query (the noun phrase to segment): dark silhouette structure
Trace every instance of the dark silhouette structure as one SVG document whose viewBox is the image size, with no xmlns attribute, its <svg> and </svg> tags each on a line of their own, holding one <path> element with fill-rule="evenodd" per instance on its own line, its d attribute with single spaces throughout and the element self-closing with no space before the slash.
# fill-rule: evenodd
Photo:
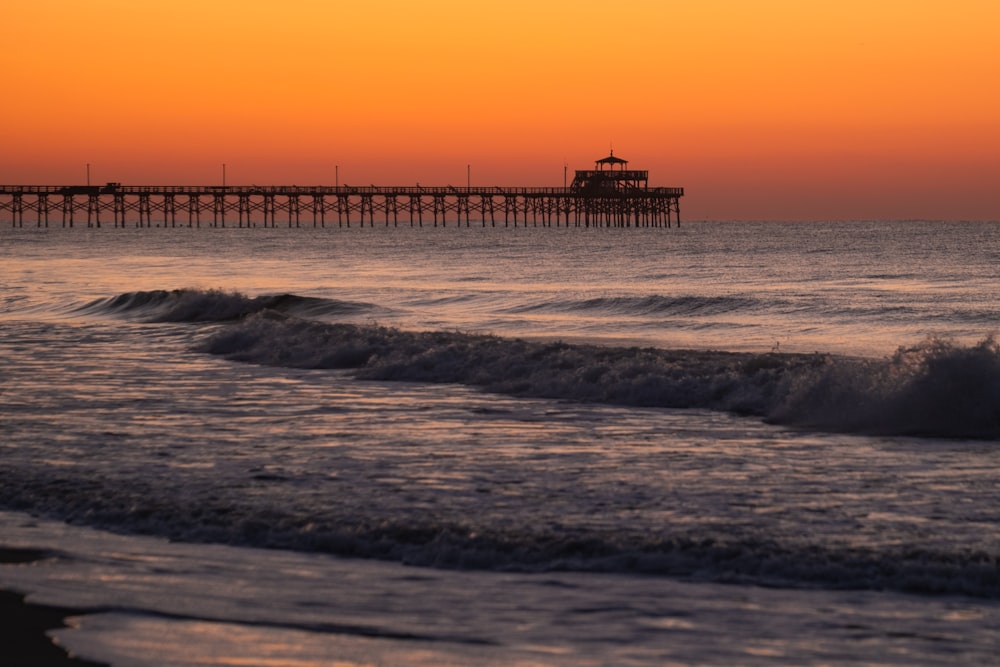
<svg viewBox="0 0 1000 667">
<path fill-rule="evenodd" d="M 167 226 L 227 226 L 278 226 L 278 220 L 292 228 L 302 226 L 303 215 L 310 217 L 313 226 L 326 226 L 335 220 L 338 226 L 375 225 L 376 217 L 387 226 L 455 223 L 469 225 L 473 216 L 485 226 L 497 226 L 502 215 L 503 226 L 628 227 L 680 227 L 679 201 L 684 188 L 648 187 L 648 171 L 629 170 L 627 161 L 612 154 L 595 162 L 595 170 L 577 170 L 571 186 L 558 188 L 454 186 L 255 186 L 127 186 L 122 184 L 54 186 L 0 186 L 0 222 L 5 212 L 14 227 L 23 227 L 25 218 L 47 228 L 53 215 L 60 215 L 62 226 L 72 226 L 85 215 L 87 227 L 99 227 L 109 221 L 116 227 L 131 223 L 138 227 Z"/>
</svg>

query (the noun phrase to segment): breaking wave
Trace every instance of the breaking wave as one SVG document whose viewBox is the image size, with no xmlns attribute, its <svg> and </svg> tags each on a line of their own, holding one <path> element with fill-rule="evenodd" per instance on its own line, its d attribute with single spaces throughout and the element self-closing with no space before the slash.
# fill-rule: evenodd
<svg viewBox="0 0 1000 667">
<path fill-rule="evenodd" d="M 363 312 L 372 308 L 370 304 L 358 303 L 288 294 L 251 297 L 238 293 L 219 290 L 177 289 L 128 292 L 111 298 L 97 300 L 83 307 L 83 312 L 135 316 L 151 322 L 224 322 L 238 319 L 267 310 L 304 316 L 330 316 Z"/>
<path fill-rule="evenodd" d="M 208 337 L 197 350 L 245 362 L 301 368 L 350 369 L 362 379 L 466 384 L 509 395 L 648 407 L 715 409 L 759 416 L 775 423 L 827 431 L 938 437 L 1000 439 L 1000 346 L 991 336 L 971 347 L 933 338 L 883 359 L 859 359 L 820 354 L 765 354 L 602 346 L 556 342 L 537 342 L 455 332 L 411 332 L 382 326 L 316 322 L 263 309 Z"/>
</svg>

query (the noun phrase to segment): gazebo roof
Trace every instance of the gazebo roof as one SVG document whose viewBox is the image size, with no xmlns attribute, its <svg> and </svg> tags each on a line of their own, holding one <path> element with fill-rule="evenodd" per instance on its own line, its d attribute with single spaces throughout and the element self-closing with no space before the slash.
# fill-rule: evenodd
<svg viewBox="0 0 1000 667">
<path fill-rule="evenodd" d="M 596 164 L 611 164 L 609 165 L 619 164 L 623 165 L 628 163 L 628 161 L 624 159 L 614 156 L 612 149 L 609 156 L 596 161 Z"/>
</svg>

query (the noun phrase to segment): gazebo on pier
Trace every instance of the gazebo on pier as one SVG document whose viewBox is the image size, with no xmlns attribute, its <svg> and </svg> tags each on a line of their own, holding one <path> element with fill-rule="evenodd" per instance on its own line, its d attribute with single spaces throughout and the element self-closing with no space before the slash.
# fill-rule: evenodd
<svg viewBox="0 0 1000 667">
<path fill-rule="evenodd" d="M 595 161 L 595 168 L 591 170 L 576 170 L 574 179 L 571 186 L 571 190 L 585 194 L 599 194 L 604 196 L 648 190 L 648 170 L 627 170 L 628 161 L 614 155 L 612 150 L 608 156 Z"/>
</svg>

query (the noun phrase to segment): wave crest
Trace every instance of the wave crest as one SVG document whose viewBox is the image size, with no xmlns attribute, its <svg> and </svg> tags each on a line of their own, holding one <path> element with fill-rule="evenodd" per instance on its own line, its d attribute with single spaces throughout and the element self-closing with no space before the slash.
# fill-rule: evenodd
<svg viewBox="0 0 1000 667">
<path fill-rule="evenodd" d="M 1000 346 L 991 335 L 974 346 L 961 346 L 946 340 L 930 338 L 915 346 L 899 348 L 891 358 L 879 360 L 841 360 L 795 378 L 784 402 L 769 415 L 776 421 L 818 428 L 871 433 L 994 439 L 1000 437 Z"/>
<path fill-rule="evenodd" d="M 211 336 L 197 349 L 241 361 L 291 367 L 352 369 L 362 379 L 466 384 L 509 395 L 648 407 L 715 409 L 760 416 L 776 423 L 839 432 L 1000 439 L 1000 348 L 992 337 L 968 348 L 934 338 L 882 360 L 863 360 L 826 355 L 758 354 L 537 342 L 455 332 L 408 332 L 388 327 L 319 323 L 265 311 Z"/>
<path fill-rule="evenodd" d="M 364 304 L 287 294 L 250 297 L 237 292 L 227 292 L 223 290 L 176 289 L 128 292 L 114 297 L 93 302 L 82 309 L 87 312 L 122 315 L 134 315 L 151 322 L 222 322 L 236 320 L 267 310 L 316 316 L 344 314 L 363 311 L 371 307 Z"/>
</svg>

